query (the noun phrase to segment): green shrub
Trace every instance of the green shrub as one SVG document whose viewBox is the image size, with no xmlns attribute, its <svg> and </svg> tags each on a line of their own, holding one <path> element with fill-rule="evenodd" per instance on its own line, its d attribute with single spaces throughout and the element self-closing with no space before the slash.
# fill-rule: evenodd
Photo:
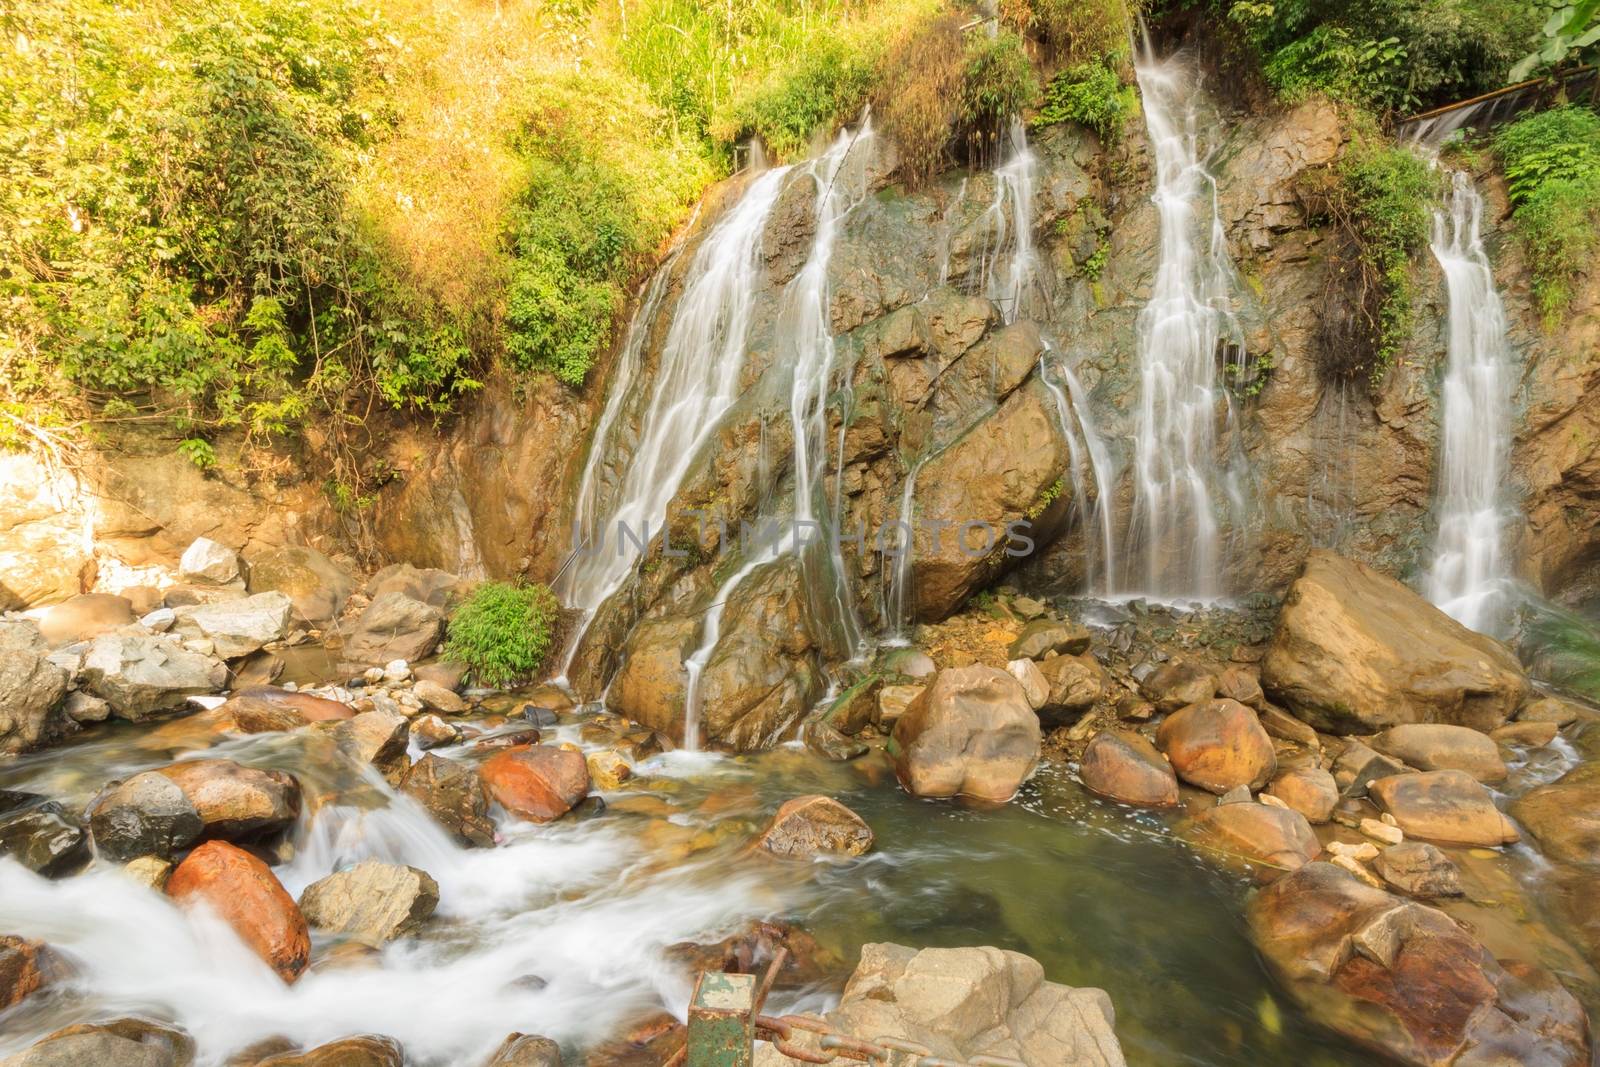
<svg viewBox="0 0 1600 1067">
<path fill-rule="evenodd" d="M 1495 138 L 1495 150 L 1502 160 L 1514 209 L 1513 218 L 1518 235 L 1527 249 L 1535 294 L 1546 317 L 1554 316 L 1571 301 L 1573 279 L 1589 268 L 1600 249 L 1600 116 L 1585 108 L 1568 107 L 1532 115 L 1504 128 Z"/>
<path fill-rule="evenodd" d="M 1124 85 L 1118 73 L 1103 63 L 1095 62 L 1069 67 L 1057 74 L 1045 89 L 1044 103 L 1032 124 L 1038 128 L 1070 120 L 1091 129 L 1109 147 L 1121 140 L 1126 124 L 1138 107 L 1138 100 L 1132 86 Z"/>
<path fill-rule="evenodd" d="M 851 40 L 825 38 L 775 69 L 767 78 L 739 97 L 728 120 L 717 129 L 723 138 L 739 142 L 755 135 L 780 159 L 793 160 L 809 155 L 813 136 L 828 127 L 854 118 L 866 103 L 872 84 L 876 55 Z"/>
<path fill-rule="evenodd" d="M 1002 20 L 1019 32 L 1034 35 L 1044 42 L 1053 54 L 1075 64 L 1098 61 L 1117 63 L 1125 61 L 1133 30 L 1131 12 L 1125 0 L 1001 0 L 999 7 Z"/>
<path fill-rule="evenodd" d="M 1038 82 L 1021 37 L 1007 29 L 991 37 L 983 34 L 970 36 L 966 52 L 966 63 L 958 99 L 957 115 L 959 135 L 966 148 L 969 163 L 975 166 L 989 166 L 996 154 L 995 150 L 1010 121 L 1035 103 L 1039 96 Z"/>
<path fill-rule="evenodd" d="M 559 617 L 559 605 L 553 593 L 544 585 L 489 581 L 478 586 L 450 617 L 446 641 L 441 651 L 444 658 L 463 664 L 474 683 L 502 689 L 532 679 L 540 668 L 552 644 Z"/>
</svg>

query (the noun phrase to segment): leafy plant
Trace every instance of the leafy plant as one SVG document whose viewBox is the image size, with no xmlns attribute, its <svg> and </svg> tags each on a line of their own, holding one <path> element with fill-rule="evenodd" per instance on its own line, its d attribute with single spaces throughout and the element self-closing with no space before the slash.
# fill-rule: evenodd
<svg viewBox="0 0 1600 1067">
<path fill-rule="evenodd" d="M 1593 63 L 1600 58 L 1600 0 L 1579 0 L 1575 3 L 1548 0 L 1529 6 L 1547 12 L 1544 23 L 1533 39 L 1537 47 L 1518 61 L 1511 69 L 1508 76 L 1510 81 L 1521 81 L 1538 71 L 1558 72 L 1569 65 Z"/>
<path fill-rule="evenodd" d="M 217 459 L 213 446 L 202 438 L 195 438 L 191 437 L 181 441 L 177 447 L 178 452 L 202 471 L 207 470 L 215 466 Z"/>
<path fill-rule="evenodd" d="M 541 667 L 550 648 L 559 617 L 559 605 L 553 593 L 544 585 L 489 581 L 477 586 L 450 618 L 442 656 L 465 665 L 470 679 L 479 684 L 500 688 L 530 680 Z"/>
<path fill-rule="evenodd" d="M 1031 123 L 1037 128 L 1067 121 L 1076 122 L 1095 132 L 1105 145 L 1113 146 L 1120 141 L 1129 118 L 1138 110 L 1138 100 L 1131 85 L 1125 85 L 1117 72 L 1103 62 L 1091 62 L 1069 67 L 1057 74 L 1045 89 L 1043 105 Z"/>
<path fill-rule="evenodd" d="M 987 167 L 996 155 L 996 147 L 1009 122 L 1035 103 L 1039 96 L 1039 85 L 1021 38 L 1012 31 L 1002 31 L 991 37 L 980 33 L 969 40 L 957 109 L 958 135 L 965 146 L 969 165 Z"/>
<path fill-rule="evenodd" d="M 1600 116 L 1585 108 L 1567 107 L 1535 114 L 1505 127 L 1495 138 L 1495 150 L 1502 160 L 1514 209 L 1513 218 L 1519 236 L 1527 250 L 1535 294 L 1546 317 L 1556 315 L 1571 299 L 1573 280 L 1589 268 L 1600 249 Z"/>
</svg>

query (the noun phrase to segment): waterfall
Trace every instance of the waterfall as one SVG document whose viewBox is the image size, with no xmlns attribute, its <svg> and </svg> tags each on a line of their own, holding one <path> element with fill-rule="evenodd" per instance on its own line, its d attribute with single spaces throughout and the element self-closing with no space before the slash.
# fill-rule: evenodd
<svg viewBox="0 0 1600 1067">
<path fill-rule="evenodd" d="M 1085 390 L 1071 367 L 1051 348 L 1041 358 L 1040 379 L 1052 395 L 1060 428 L 1069 448 L 1070 474 L 1086 545 L 1086 582 L 1090 590 L 1106 596 L 1115 591 L 1116 564 L 1111 493 L 1114 489 L 1110 453 L 1095 427 Z M 1086 452 L 1088 472 L 1094 483 L 1094 506 L 1088 507 L 1088 484 L 1084 476 Z M 1094 572 L 1100 571 L 1099 589 L 1095 589 Z"/>
<path fill-rule="evenodd" d="M 1012 118 L 1008 134 L 1008 153 L 1005 162 L 994 170 L 994 196 L 981 222 L 987 237 L 979 264 L 980 288 L 999 308 L 1004 323 L 1010 324 L 1021 318 L 1035 296 L 1039 282 L 1038 261 L 1033 232 L 1033 209 L 1037 160 L 1027 142 L 1025 128 L 1019 118 Z"/>
<path fill-rule="evenodd" d="M 1429 599 L 1465 626 L 1492 632 L 1500 622 L 1506 581 L 1502 541 L 1508 514 L 1503 495 L 1510 435 L 1510 393 L 1513 386 L 1504 312 L 1481 238 L 1482 199 L 1467 173 L 1454 172 L 1448 212 L 1435 210 L 1431 248 L 1443 271 L 1448 291 L 1448 365 L 1442 388 L 1441 453 L 1438 498 L 1439 524 L 1426 585 Z"/>
<path fill-rule="evenodd" d="M 869 121 L 855 133 L 843 132 L 828 152 L 812 161 L 804 171 L 816 186 L 815 229 L 807 261 L 785 291 L 776 332 L 780 345 L 774 365 L 790 367 L 789 416 L 793 440 L 793 498 L 789 529 L 747 562 L 718 588 L 705 614 L 700 645 L 686 662 L 685 745 L 692 748 L 696 743 L 702 708 L 701 677 L 721 635 L 723 613 L 739 586 L 755 571 L 792 551 L 800 558 L 806 596 L 819 637 L 853 659 L 863 648 L 862 628 L 854 606 L 837 533 L 841 498 L 826 499 L 823 482 L 828 460 L 827 402 L 837 360 L 837 349 L 830 322 L 831 288 L 827 274 L 842 220 L 865 193 L 845 169 L 853 153 L 872 139 Z"/>
<path fill-rule="evenodd" d="M 558 588 L 568 606 L 582 610 L 583 618 L 567 647 L 567 666 L 595 610 L 623 584 L 638 560 L 623 548 L 623 528 L 643 541 L 661 529 L 668 507 L 697 453 L 736 398 L 746 352 L 746 338 L 761 277 L 761 240 L 789 168 L 766 171 L 754 181 L 733 209 L 715 225 L 693 256 L 662 347 L 649 400 L 639 418 L 639 440 L 632 449 L 620 481 L 607 496 L 598 470 L 624 448 L 622 409 L 651 384 L 642 373 L 644 349 L 662 305 L 671 263 L 657 272 L 631 325 L 619 364 L 618 377 L 596 431 L 581 480 L 575 511 L 578 537 L 589 543 L 572 558 Z"/>
<path fill-rule="evenodd" d="M 1143 556 L 1146 594 L 1208 597 L 1219 594 L 1219 526 L 1214 509 L 1212 484 L 1220 475 L 1214 454 L 1219 406 L 1227 407 L 1218 385 L 1216 365 L 1219 341 L 1237 339 L 1239 330 L 1231 312 L 1232 268 L 1217 207 L 1214 181 L 1206 170 L 1197 139 L 1197 94 L 1184 71 L 1172 62 L 1156 64 L 1147 56 L 1136 68 L 1156 171 L 1153 201 L 1159 213 L 1160 257 L 1151 295 L 1136 324 L 1141 383 L 1135 430 L 1135 502 L 1130 534 L 1133 548 Z"/>
<path fill-rule="evenodd" d="M 926 455 L 916 460 L 908 472 L 903 486 L 897 527 L 900 543 L 896 552 L 883 551 L 884 565 L 888 572 L 885 587 L 883 610 L 886 629 L 884 645 L 899 647 L 908 644 L 910 630 L 915 614 L 915 603 L 911 600 L 914 556 L 914 499 L 917 476 L 929 457 Z"/>
</svg>

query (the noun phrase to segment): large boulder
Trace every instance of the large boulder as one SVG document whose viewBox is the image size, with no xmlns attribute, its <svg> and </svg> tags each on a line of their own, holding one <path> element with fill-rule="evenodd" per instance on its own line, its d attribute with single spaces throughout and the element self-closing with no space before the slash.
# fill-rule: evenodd
<svg viewBox="0 0 1600 1067">
<path fill-rule="evenodd" d="M 586 796 L 591 787 L 586 762 L 581 752 L 545 745 L 519 745 L 495 755 L 481 766 L 480 774 L 490 795 L 511 813 L 533 822 L 549 822 L 561 817 Z"/>
<path fill-rule="evenodd" d="M 297 979 L 309 963 L 310 947 L 308 925 L 295 903 L 263 861 L 235 846 L 221 841 L 208 841 L 196 847 L 172 873 L 166 885 L 166 894 L 184 905 L 203 904 L 229 924 L 243 941 L 287 983 Z"/>
<path fill-rule="evenodd" d="M 1529 791 L 1512 805 L 1512 812 L 1538 843 L 1541 850 L 1550 857 L 1564 862 L 1600 866 L 1600 762 L 1585 762 L 1556 781 Z"/>
<path fill-rule="evenodd" d="M 178 574 L 182 581 L 205 585 L 224 585 L 240 581 L 243 575 L 239 554 L 233 549 L 207 537 L 198 537 L 186 548 L 179 561 Z"/>
<path fill-rule="evenodd" d="M 1176 772 L 1184 781 L 1217 794 L 1221 794 L 1242 785 L 1254 790 L 1266 784 L 1276 770 L 1276 757 L 1272 741 L 1252 709 L 1233 700 L 1215 699 L 1190 705 L 1168 717 L 1157 731 L 1157 744 L 1168 756 Z"/>
<path fill-rule="evenodd" d="M 439 884 L 424 871 L 413 867 L 367 860 L 333 873 L 305 888 L 298 905 L 311 926 L 351 937 L 372 945 L 381 945 L 413 932 L 432 915 L 439 902 Z"/>
<path fill-rule="evenodd" d="M 138 622 L 128 598 L 116 595 L 91 593 L 77 595 L 50 608 L 40 619 L 39 626 L 46 641 L 53 647 L 89 640 L 102 633 Z"/>
<path fill-rule="evenodd" d="M 1178 781 L 1171 766 L 1145 737 L 1132 731 L 1105 730 L 1095 736 L 1085 749 L 1080 762 L 1080 777 L 1085 788 L 1103 797 L 1128 804 L 1155 807 L 1174 807 L 1179 801 Z"/>
<path fill-rule="evenodd" d="M 348 571 L 317 550 L 306 547 L 293 546 L 273 549 L 250 558 L 247 588 L 251 594 L 273 591 L 285 594 L 291 601 L 295 617 L 314 626 L 323 627 L 337 618 L 354 589 L 354 580 Z"/>
<path fill-rule="evenodd" d="M 202 819 L 202 837 L 241 841 L 273 835 L 289 828 L 300 812 L 301 790 L 298 781 L 287 772 L 249 768 L 227 759 L 202 759 L 179 762 L 160 769 L 156 772 L 176 784 Z"/>
<path fill-rule="evenodd" d="M 1506 779 L 1508 771 L 1495 741 L 1485 734 L 1470 728 L 1438 723 L 1409 723 L 1393 727 L 1377 735 L 1370 743 L 1373 749 L 1420 770 L 1461 770 L 1482 782 L 1497 782 Z"/>
<path fill-rule="evenodd" d="M 1006 1057 L 1037 1067 L 1123 1067 L 1125 1061 L 1114 1031 L 1114 1011 L 1109 997 L 1100 989 L 1070 987 L 1045 980 L 1042 966 L 1027 955 L 991 947 L 914 949 L 892 944 L 870 943 L 862 946 L 860 962 L 847 984 L 838 1006 L 824 1016 L 833 1031 L 868 1040 L 892 1039 L 925 1045 L 935 1057 L 966 1061 L 981 1056 Z M 756 1067 L 781 1067 L 795 1062 L 767 1043 L 757 1043 Z M 819 1049 L 817 1035 L 796 1028 L 796 1044 L 814 1053 Z"/>
<path fill-rule="evenodd" d="M 1404 723 L 1449 723 L 1486 731 L 1505 723 L 1528 697 L 1530 687 L 1514 655 L 1499 642 L 1465 628 L 1400 583 L 1366 566 L 1321 549 L 1310 553 L 1303 572 L 1290 589 L 1262 664 L 1261 683 L 1269 696 L 1321 730 L 1340 733 L 1369 732 Z"/>
<path fill-rule="evenodd" d="M 976 665 L 940 671 L 913 701 L 894 725 L 890 749 L 899 783 L 912 795 L 943 798 L 961 795 L 993 802 L 1008 801 L 1037 766 L 1041 746 L 1039 722 L 1019 682 L 1004 670 Z"/>
<path fill-rule="evenodd" d="M 874 836 L 870 828 L 862 818 L 840 802 L 821 795 L 808 795 L 791 799 L 782 805 L 757 841 L 757 847 L 770 854 L 785 857 L 810 858 L 821 855 L 858 856 L 872 848 Z"/>
<path fill-rule="evenodd" d="M 152 635 L 104 634 L 94 639 L 84 658 L 80 676 L 85 689 L 107 702 L 116 716 L 135 722 L 182 707 L 190 696 L 212 694 L 227 683 L 227 666 L 216 658 L 187 650 L 172 640 Z"/>
<path fill-rule="evenodd" d="M 419 804 L 462 845 L 469 847 L 493 847 L 495 840 L 495 826 L 488 813 L 488 801 L 482 780 L 476 769 L 438 755 L 427 754 L 407 771 L 402 781 L 401 792 Z"/>
<path fill-rule="evenodd" d="M 48 659 L 49 649 L 38 628 L 32 622 L 0 620 L 0 753 L 11 754 L 26 751 L 51 740 L 63 728 L 65 721 L 60 708 L 69 682 L 67 672 Z"/>
<path fill-rule="evenodd" d="M 1270 971 L 1312 1018 L 1351 1039 L 1402 1063 L 1428 1067 L 1473 1064 L 1516 1064 L 1579 1067 L 1590 1062 L 1584 1008 L 1547 972 L 1529 963 L 1499 961 L 1445 913 L 1369 886 L 1333 864 L 1312 862 L 1257 893 L 1248 907 L 1252 936 Z"/>
<path fill-rule="evenodd" d="M 216 655 L 229 660 L 243 657 L 287 636 L 290 626 L 292 603 L 282 592 L 266 592 L 247 597 L 175 608 L 174 632 L 189 640 L 203 639 L 212 642 Z"/>
<path fill-rule="evenodd" d="M 0 1067 L 159 1067 L 189 1067 L 194 1061 L 195 1043 L 187 1034 L 163 1024 L 137 1017 L 128 1017 L 100 1023 L 72 1025 L 52 1033 L 22 1052 L 0 1062 Z"/>
<path fill-rule="evenodd" d="M 1447 844 L 1494 847 L 1516 842 L 1520 836 L 1512 821 L 1498 809 L 1486 788 L 1463 771 L 1449 770 L 1389 776 L 1370 783 L 1369 793 L 1379 806 L 1391 816 L 1406 835 Z"/>
<path fill-rule="evenodd" d="M 345 638 L 342 651 L 344 658 L 356 663 L 385 664 L 399 658 L 410 662 L 426 658 L 437 645 L 443 632 L 443 616 L 438 608 L 398 591 L 380 593 L 366 608 Z"/>
<path fill-rule="evenodd" d="M 205 825 L 198 811 L 180 786 L 170 778 L 156 771 L 146 771 L 128 778 L 103 795 L 90 809 L 89 822 L 96 848 L 103 856 L 120 861 L 146 855 L 154 855 L 169 858 L 199 839 Z"/>
<path fill-rule="evenodd" d="M 1227 865 L 1238 863 L 1261 864 L 1281 871 L 1298 869 L 1322 853 L 1320 843 L 1306 818 L 1296 811 L 1268 804 L 1244 801 L 1218 804 L 1200 813 L 1186 825 L 1186 836 Z"/>
</svg>

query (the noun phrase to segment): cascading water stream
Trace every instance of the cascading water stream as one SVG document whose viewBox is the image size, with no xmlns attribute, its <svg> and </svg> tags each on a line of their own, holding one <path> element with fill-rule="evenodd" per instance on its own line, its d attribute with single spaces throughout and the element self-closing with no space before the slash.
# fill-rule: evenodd
<svg viewBox="0 0 1600 1067">
<path fill-rule="evenodd" d="M 1197 94 L 1191 77 L 1175 62 L 1157 63 L 1147 56 L 1136 68 L 1156 171 L 1153 201 L 1159 213 L 1159 262 L 1150 299 L 1138 318 L 1137 335 L 1141 383 L 1135 431 L 1135 497 L 1130 546 L 1143 561 L 1145 593 L 1157 596 L 1211 597 L 1219 594 L 1219 527 L 1213 503 L 1213 485 L 1222 478 L 1215 455 L 1219 410 L 1227 407 L 1218 387 L 1216 363 L 1219 341 L 1238 330 L 1231 313 L 1232 267 L 1216 202 L 1215 184 L 1204 165 L 1197 138 Z"/>
<path fill-rule="evenodd" d="M 1441 449 L 1438 501 L 1439 524 L 1426 588 L 1429 599 L 1463 625 L 1493 633 L 1502 621 L 1507 580 L 1502 541 L 1510 513 L 1504 494 L 1511 422 L 1510 395 L 1513 384 L 1505 315 L 1481 237 L 1482 199 L 1467 173 L 1454 172 L 1448 210 L 1435 211 L 1432 250 L 1445 275 L 1448 295 L 1448 367 L 1442 386 Z"/>
<path fill-rule="evenodd" d="M 778 322 L 778 364 L 792 368 L 788 410 L 793 442 L 793 497 L 788 532 L 771 540 L 717 589 L 702 625 L 701 643 L 686 661 L 685 746 L 696 748 L 703 701 L 701 678 L 722 632 L 722 619 L 731 596 L 753 572 L 792 552 L 798 555 L 812 620 L 848 658 L 855 658 L 863 649 L 862 629 L 850 591 L 837 533 L 838 501 L 829 501 L 823 487 L 828 456 L 827 401 L 834 377 L 837 349 L 829 317 L 831 294 L 828 272 L 842 220 L 866 192 L 848 166 L 854 158 L 862 158 L 872 137 L 869 120 L 854 133 L 843 132 L 830 149 L 807 166 L 806 173 L 816 186 L 815 229 L 807 261 L 786 290 Z"/>
<path fill-rule="evenodd" d="M 663 303 L 654 278 L 629 331 L 616 382 L 593 441 L 580 484 L 575 513 L 580 521 L 576 535 L 589 544 L 571 560 L 558 588 L 568 606 L 580 609 L 584 617 L 567 646 L 566 667 L 596 609 L 621 586 L 638 562 L 624 547 L 624 531 L 644 542 L 662 527 L 668 506 L 698 452 L 736 398 L 746 352 L 747 335 L 762 274 L 761 240 L 789 169 L 780 167 L 758 176 L 731 211 L 715 226 L 695 252 L 661 350 L 649 402 L 641 413 L 639 439 L 615 488 L 607 494 L 598 471 L 621 448 L 622 408 L 649 384 L 640 373 L 644 348 Z M 670 264 L 657 272 L 657 280 L 666 277 Z"/>
<path fill-rule="evenodd" d="M 1013 118 L 1008 129 L 1008 150 L 1005 162 L 993 171 L 995 193 L 982 221 L 986 236 L 984 251 L 979 263 L 983 292 L 998 306 L 1004 323 L 1013 323 L 1033 307 L 1039 282 L 1038 259 L 1033 232 L 1034 201 L 1037 160 L 1027 142 L 1025 128 L 1019 118 Z"/>
<path fill-rule="evenodd" d="M 923 456 L 914 462 L 907 474 L 902 489 L 896 536 L 900 539 L 896 551 L 884 553 L 884 565 L 888 572 L 888 580 L 885 586 L 883 612 L 886 628 L 883 644 L 898 647 L 909 644 L 909 634 L 916 607 L 912 599 L 915 488 L 917 477 L 929 456 Z"/>
<path fill-rule="evenodd" d="M 1053 396 L 1061 431 L 1069 447 L 1070 474 L 1088 549 L 1086 576 L 1092 590 L 1106 596 L 1115 591 L 1116 562 L 1112 507 L 1108 494 L 1113 483 L 1109 450 L 1095 428 L 1085 390 L 1070 366 L 1052 348 L 1041 357 L 1041 380 Z M 1087 456 L 1088 472 L 1094 483 L 1094 506 L 1088 508 L 1088 484 L 1084 476 L 1084 452 Z M 1093 590 L 1093 573 L 1097 566 L 1100 572 L 1100 589 Z"/>
</svg>

